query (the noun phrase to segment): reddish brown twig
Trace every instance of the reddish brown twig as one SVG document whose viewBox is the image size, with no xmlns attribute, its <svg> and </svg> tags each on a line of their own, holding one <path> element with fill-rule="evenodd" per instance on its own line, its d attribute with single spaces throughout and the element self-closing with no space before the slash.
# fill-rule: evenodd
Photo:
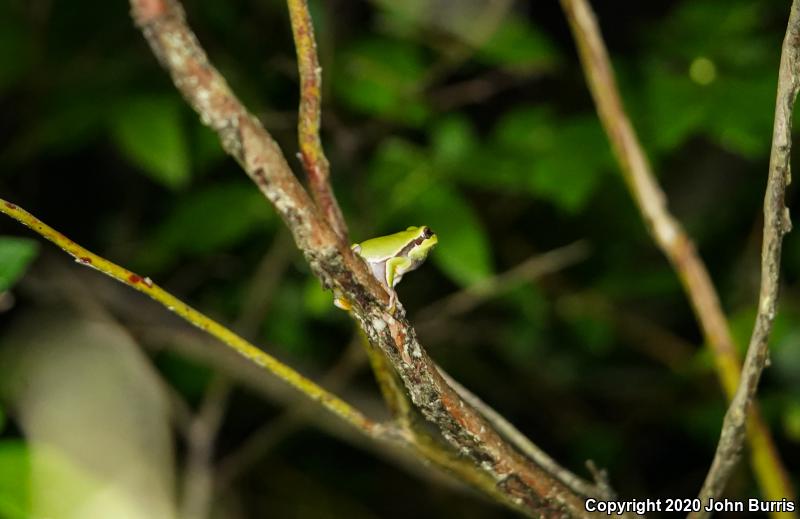
<svg viewBox="0 0 800 519">
<path fill-rule="evenodd" d="M 347 229 L 346 224 L 330 184 L 330 168 L 320 140 L 321 106 L 321 78 L 322 70 L 319 64 L 313 25 L 306 0 L 287 0 L 298 62 L 300 85 L 300 96 L 298 134 L 302 163 L 308 176 L 312 194 L 317 205 L 333 230 L 347 243 Z"/>
</svg>

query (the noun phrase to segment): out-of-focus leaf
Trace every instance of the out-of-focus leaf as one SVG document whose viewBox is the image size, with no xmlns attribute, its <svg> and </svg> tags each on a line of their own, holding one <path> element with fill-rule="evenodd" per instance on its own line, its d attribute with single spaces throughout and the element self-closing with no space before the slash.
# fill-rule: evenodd
<svg viewBox="0 0 800 519">
<path fill-rule="evenodd" d="M 181 187 L 189 181 L 190 171 L 188 140 L 182 118 L 180 100 L 172 97 L 141 97 L 130 99 L 118 108 L 113 115 L 112 126 L 112 134 L 117 145 L 123 154 L 155 180 L 166 187 L 173 188 Z"/>
<path fill-rule="evenodd" d="M 4 409 L 2 405 L 0 405 L 0 433 L 2 433 L 5 427 L 7 418 Z"/>
<path fill-rule="evenodd" d="M 800 404 L 796 400 L 792 400 L 787 403 L 786 409 L 783 415 L 783 427 L 787 436 L 795 442 L 800 442 Z"/>
<path fill-rule="evenodd" d="M 192 143 L 192 155 L 197 171 L 201 172 L 206 168 L 217 162 L 225 157 L 225 153 L 221 145 L 219 138 L 216 133 L 206 126 L 198 122 L 194 127 Z"/>
<path fill-rule="evenodd" d="M 304 288 L 304 298 L 306 311 L 311 315 L 316 317 L 320 317 L 330 313 L 333 307 L 333 293 L 329 290 L 324 290 L 317 278 L 308 275 Z"/>
<path fill-rule="evenodd" d="M 601 356 L 609 353 L 613 346 L 614 333 L 610 322 L 590 315 L 577 316 L 569 323 L 571 328 L 578 337 L 578 343 L 584 348 L 588 350 L 594 355 Z"/>
<path fill-rule="evenodd" d="M 426 70 L 425 63 L 420 49 L 410 43 L 374 37 L 359 40 L 350 47 L 342 51 L 333 81 L 337 95 L 352 108 L 370 115 L 387 118 L 404 124 L 415 125 L 422 123 L 428 115 L 428 109 L 422 100 L 419 90 Z"/>
<path fill-rule="evenodd" d="M 26 519 L 30 517 L 30 465 L 29 452 L 25 443 L 19 440 L 5 440 L 0 442 L 0 517 L 7 519 Z"/>
<path fill-rule="evenodd" d="M 385 140 L 376 151 L 370 166 L 369 183 L 372 190 L 379 195 L 382 211 L 389 214 L 403 207 L 413 204 L 420 191 L 424 190 L 430 180 L 430 164 L 424 150 L 414 144 L 398 138 Z"/>
<path fill-rule="evenodd" d="M 521 312 L 521 318 L 511 320 L 507 327 L 502 328 L 499 339 L 500 349 L 500 354 L 507 358 L 511 365 L 531 365 L 532 359 L 542 351 L 545 342 L 543 338 L 549 325 L 548 316 L 548 311 L 551 304 L 540 289 L 534 285 L 523 285 L 504 295 L 501 301 L 505 312 L 512 316 L 514 312 Z"/>
<path fill-rule="evenodd" d="M 431 133 L 431 143 L 434 161 L 439 165 L 446 166 L 451 165 L 456 166 L 470 154 L 476 145 L 476 136 L 472 126 L 466 117 L 454 115 L 437 122 Z"/>
<path fill-rule="evenodd" d="M 409 225 L 429 225 L 438 235 L 439 243 L 431 254 L 436 265 L 455 282 L 463 286 L 467 286 L 489 276 L 493 271 L 489 240 L 482 224 L 472 208 L 458 192 L 443 184 L 429 184 L 416 200 L 414 205 L 408 212 L 420 221 L 409 222 Z"/>
<path fill-rule="evenodd" d="M 12 86 L 31 68 L 33 56 L 33 38 L 32 31 L 27 28 L 22 20 L 15 20 L 10 13 L 3 12 L 0 18 L 0 94 Z"/>
<path fill-rule="evenodd" d="M 552 67 L 558 60 L 558 54 L 555 47 L 547 37 L 525 19 L 513 15 L 505 18 L 491 37 L 478 51 L 477 57 L 487 63 L 528 70 L 541 69 Z"/>
<path fill-rule="evenodd" d="M 637 90 L 644 91 L 647 101 L 641 109 L 641 120 L 647 146 L 662 152 L 670 152 L 694 134 L 706 135 L 728 150 L 752 158 L 763 156 L 768 150 L 771 132 L 778 61 L 780 39 L 769 27 L 768 11 L 749 2 L 740 0 L 705 0 L 694 2 L 681 2 L 646 35 L 652 47 L 641 73 L 642 82 L 637 82 Z"/>
<path fill-rule="evenodd" d="M 88 93 L 58 92 L 44 103 L 44 107 L 36 125 L 23 129 L 9 145 L 9 156 L 16 160 L 23 160 L 42 155 L 46 152 L 67 153 L 75 151 L 95 137 L 105 134 L 111 102 L 108 96 L 92 95 Z"/>
<path fill-rule="evenodd" d="M 299 357 L 308 356 L 320 352 L 315 352 L 315 346 L 316 342 L 311 339 L 311 330 L 307 322 L 308 315 L 305 311 L 306 297 L 304 286 L 295 280 L 286 280 L 280 286 L 275 295 L 275 299 L 282 302 L 281 304 L 272 306 L 265 322 L 267 341 L 283 349 L 294 356 Z"/>
<path fill-rule="evenodd" d="M 543 153 L 557 145 L 557 128 L 552 113 L 544 107 L 520 107 L 512 110 L 502 116 L 493 130 L 494 141 L 505 149 L 538 153 Z"/>
<path fill-rule="evenodd" d="M 196 363 L 191 359 L 176 354 L 166 348 L 156 359 L 158 369 L 165 379 L 169 381 L 170 386 L 174 388 L 191 403 L 200 402 L 203 397 L 214 374 L 208 366 Z"/>
<path fill-rule="evenodd" d="M 27 267 L 36 256 L 38 249 L 38 244 L 35 240 L 6 236 L 0 236 L 0 292 L 7 290 L 22 277 Z"/>
<path fill-rule="evenodd" d="M 372 0 L 385 11 L 380 23 L 393 33 L 409 38 L 418 38 L 423 30 L 442 32 L 454 37 L 469 47 L 478 47 L 484 42 L 501 20 L 508 16 L 513 2 L 509 0 L 449 0 L 432 2 L 428 0 L 404 0 L 400 2 L 393 0 Z"/>
<path fill-rule="evenodd" d="M 568 212 L 576 212 L 583 207 L 599 182 L 602 174 L 610 166 L 610 156 L 606 139 L 596 119 L 591 115 L 558 119 L 545 110 L 536 108 L 521 108 L 509 112 L 498 122 L 493 134 L 493 141 L 497 147 L 490 155 L 485 155 L 482 161 L 473 161 L 474 166 L 479 164 L 484 176 L 489 172 L 495 177 L 494 182 L 503 182 L 512 188 L 523 188 L 534 194 L 550 201 Z"/>
<path fill-rule="evenodd" d="M 549 199 L 566 211 L 575 212 L 581 209 L 599 183 L 605 167 L 609 164 L 608 145 L 596 119 L 589 116 L 583 116 L 565 121 L 559 125 L 558 144 L 542 156 L 541 160 L 535 162 L 531 178 L 531 188 L 541 196 Z"/>
<path fill-rule="evenodd" d="M 650 68 L 644 85 L 647 98 L 647 107 L 643 118 L 648 138 L 646 143 L 661 151 L 672 151 L 692 135 L 703 133 L 724 147 L 747 157 L 759 157 L 768 150 L 771 135 L 772 111 L 770 107 L 774 102 L 775 82 L 771 76 L 757 75 L 753 77 L 724 77 L 706 85 L 697 84 L 690 78 L 688 72 L 679 75 L 655 66 Z M 736 106 L 737 110 L 731 110 L 730 106 Z"/>
<path fill-rule="evenodd" d="M 773 60 L 777 64 L 776 44 L 780 43 L 779 37 L 769 41 L 776 34 L 766 30 L 767 18 L 767 11 L 758 5 L 745 0 L 705 0 L 679 2 L 669 15 L 659 19 L 656 28 L 648 28 L 648 35 L 658 52 L 673 58 L 680 58 L 690 60 L 699 55 L 707 56 L 727 67 L 733 67 L 738 70 L 747 71 L 764 64 L 766 60 Z"/>
<path fill-rule="evenodd" d="M 800 330 L 796 330 L 795 324 L 799 317 L 794 308 L 787 304 L 782 306 L 782 310 L 776 314 L 773 324 L 770 340 L 771 353 L 776 356 L 774 368 L 775 372 L 781 375 L 793 375 L 796 381 L 800 384 L 800 357 Z M 730 315 L 730 326 L 734 341 L 742 355 L 746 352 L 756 317 L 757 310 L 755 306 L 747 306 Z M 777 362 L 778 357 L 786 362 Z"/>
<path fill-rule="evenodd" d="M 250 184 L 236 182 L 216 185 L 183 196 L 150 238 L 139 259 L 140 263 L 149 268 L 161 268 L 182 254 L 200 255 L 233 246 L 258 229 L 265 229 L 273 213 L 261 193 Z"/>
<path fill-rule="evenodd" d="M 0 355 L 0 363 L 11 376 L 0 381 L 0 395 L 13 403 L 16 418 L 30 447 L 31 470 L 30 487 L 31 517 L 57 517 L 61 519 L 103 519 L 111 517 L 130 519 L 172 519 L 176 516 L 173 463 L 168 400 L 161 382 L 147 359 L 129 335 L 112 324 L 48 309 L 29 314 L 5 335 Z"/>
<path fill-rule="evenodd" d="M 715 400 L 708 402 L 699 400 L 688 405 L 686 409 L 678 408 L 676 410 L 679 414 L 677 421 L 682 424 L 687 431 L 705 444 L 713 445 L 719 439 L 719 427 L 724 415 L 725 409 L 720 401 Z"/>
</svg>

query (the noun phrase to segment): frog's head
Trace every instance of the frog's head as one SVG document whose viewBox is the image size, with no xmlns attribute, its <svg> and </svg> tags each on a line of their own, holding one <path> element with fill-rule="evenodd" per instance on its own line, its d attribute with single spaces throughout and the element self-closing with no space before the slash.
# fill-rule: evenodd
<svg viewBox="0 0 800 519">
<path fill-rule="evenodd" d="M 410 227 L 406 230 L 414 233 L 414 237 L 410 244 L 410 249 L 407 254 L 410 259 L 420 262 L 424 260 L 432 249 L 438 242 L 438 236 L 427 226 L 421 226 L 419 227 Z"/>
</svg>

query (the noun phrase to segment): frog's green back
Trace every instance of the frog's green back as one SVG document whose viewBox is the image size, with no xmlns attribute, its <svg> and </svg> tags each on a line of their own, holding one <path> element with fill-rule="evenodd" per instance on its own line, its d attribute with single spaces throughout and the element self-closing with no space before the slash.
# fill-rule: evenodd
<svg viewBox="0 0 800 519">
<path fill-rule="evenodd" d="M 407 230 L 384 236 L 373 238 L 357 244 L 361 247 L 359 254 L 363 257 L 373 260 L 384 258 L 389 258 L 395 255 L 419 235 L 419 227 L 409 227 Z"/>
</svg>

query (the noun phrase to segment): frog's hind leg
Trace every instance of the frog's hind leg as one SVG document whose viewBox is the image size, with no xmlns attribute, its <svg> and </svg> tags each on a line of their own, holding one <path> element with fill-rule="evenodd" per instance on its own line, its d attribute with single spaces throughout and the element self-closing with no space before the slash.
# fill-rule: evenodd
<svg viewBox="0 0 800 519">
<path fill-rule="evenodd" d="M 387 260 L 385 268 L 386 289 L 390 296 L 389 307 L 390 311 L 394 312 L 398 298 L 394 288 L 401 280 L 404 274 L 412 263 L 407 257 L 397 257 Z"/>
</svg>

